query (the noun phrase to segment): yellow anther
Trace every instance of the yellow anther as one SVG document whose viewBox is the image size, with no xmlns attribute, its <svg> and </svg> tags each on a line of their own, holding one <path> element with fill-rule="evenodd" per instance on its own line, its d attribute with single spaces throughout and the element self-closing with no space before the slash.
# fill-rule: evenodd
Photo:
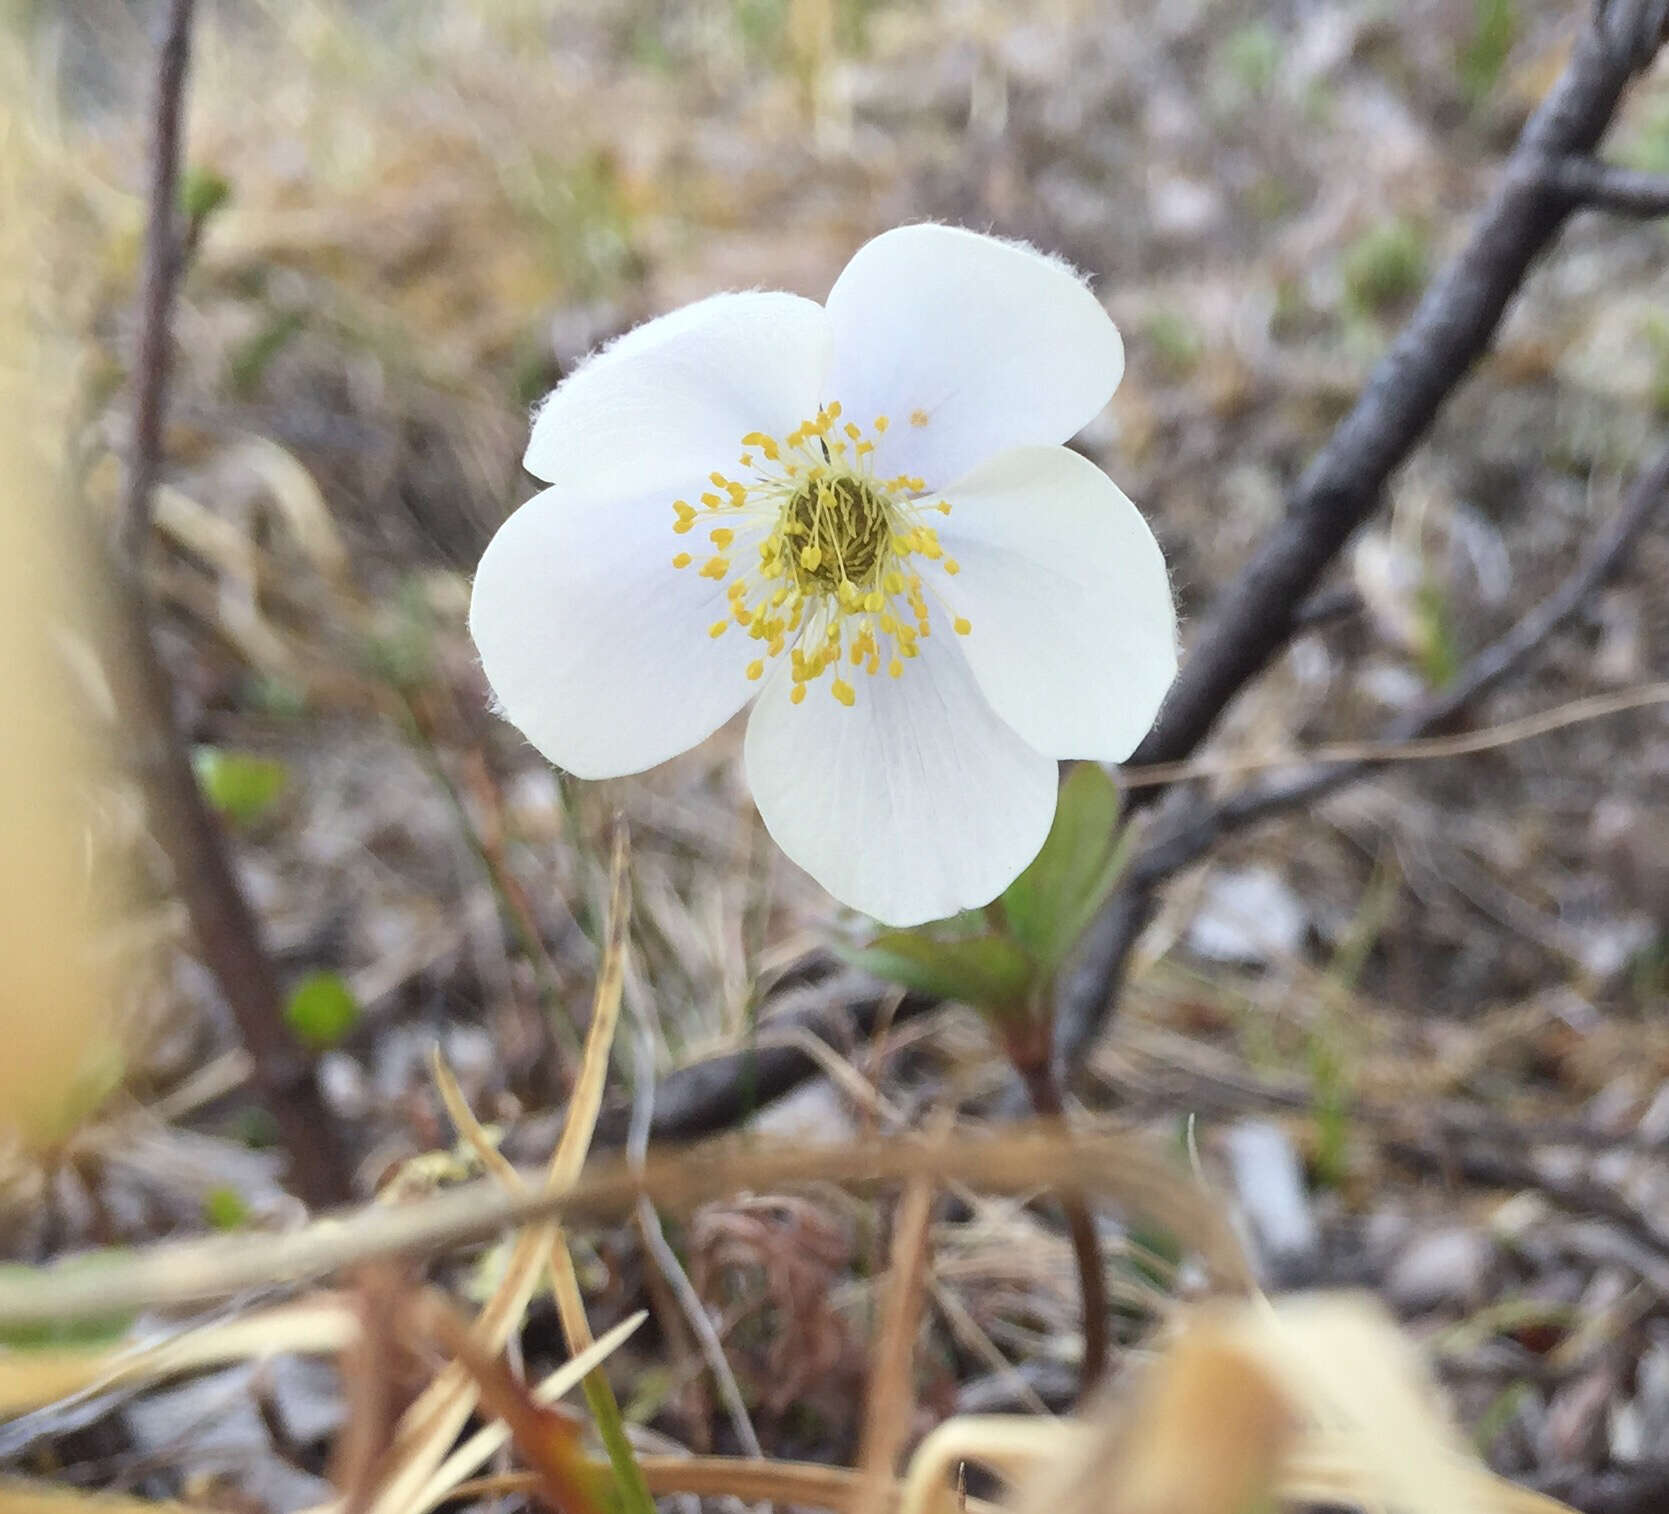
<svg viewBox="0 0 1669 1514">
<path fill-rule="evenodd" d="M 871 613 L 877 613 L 881 611 L 885 603 L 884 596 L 878 591 L 872 590 L 864 596 L 863 605 L 865 610 Z"/>
<path fill-rule="evenodd" d="M 742 598 L 746 595 L 747 586 L 745 580 L 739 579 L 729 585 L 727 591 L 728 597 L 734 601 Z"/>
<path fill-rule="evenodd" d="M 903 668 L 902 662 L 896 656 L 889 661 L 888 668 L 889 676 L 896 679 L 902 676 Z"/>
<path fill-rule="evenodd" d="M 737 624 L 746 627 L 751 625 L 754 619 L 754 613 L 744 607 L 737 607 L 732 613 Z"/>
<path fill-rule="evenodd" d="M 871 653 L 865 663 L 865 671 L 867 675 L 873 676 L 879 671 L 879 660 L 877 654 Z"/>
<path fill-rule="evenodd" d="M 692 561 L 692 555 L 688 552 L 681 552 L 672 559 L 672 565 L 676 569 L 682 569 L 688 567 Z"/>
<path fill-rule="evenodd" d="M 730 482 L 726 488 L 732 504 L 739 506 L 746 502 L 747 489 L 738 482 Z"/>
<path fill-rule="evenodd" d="M 676 500 L 673 506 L 675 513 L 680 520 L 686 520 L 693 519 L 697 512 L 685 500 Z"/>
<path fill-rule="evenodd" d="M 836 678 L 831 685 L 831 693 L 840 703 L 849 708 L 855 704 L 855 689 L 844 680 Z"/>
<path fill-rule="evenodd" d="M 966 636 L 970 633 L 971 629 L 970 621 L 964 617 L 957 617 L 953 622 L 953 628 L 957 634 Z"/>
<path fill-rule="evenodd" d="M 960 572 L 960 566 L 958 562 L 955 558 L 944 557 L 942 566 L 947 575 L 954 576 Z"/>
<path fill-rule="evenodd" d="M 727 488 L 730 482 L 726 475 L 717 471 L 713 471 L 709 476 L 710 481 L 718 488 Z"/>
<path fill-rule="evenodd" d="M 713 624 L 708 631 L 711 638 L 716 639 L 724 634 L 729 627 L 730 623 L 729 619 L 721 619 Z"/>
<path fill-rule="evenodd" d="M 694 523 L 694 519 L 680 519 L 674 523 L 673 529 L 676 534 L 685 534 L 693 528 Z"/>
<path fill-rule="evenodd" d="M 883 414 L 875 418 L 872 428 L 876 433 L 880 434 L 885 432 L 890 424 L 889 418 Z"/>
<path fill-rule="evenodd" d="M 804 683 L 796 683 L 790 693 L 790 702 L 796 705 L 800 704 L 804 699 L 806 692 L 806 687 Z"/>
<path fill-rule="evenodd" d="M 728 574 L 730 565 L 727 558 L 720 556 L 715 556 L 707 561 L 700 571 L 700 576 L 716 580 L 721 580 Z"/>
<path fill-rule="evenodd" d="M 952 512 L 952 507 L 949 501 L 941 500 L 934 506 L 942 515 L 949 516 Z"/>
<path fill-rule="evenodd" d="M 929 414 L 923 409 L 917 408 L 911 411 L 909 419 L 911 426 L 918 428 L 925 428 L 929 422 Z"/>
<path fill-rule="evenodd" d="M 812 543 L 801 550 L 799 558 L 802 567 L 809 571 L 815 571 L 822 561 L 822 550 L 816 543 Z"/>
<path fill-rule="evenodd" d="M 709 510 L 718 509 L 722 502 L 717 494 L 708 491 L 700 496 L 701 503 Z"/>
<path fill-rule="evenodd" d="M 843 429 L 848 438 L 854 441 L 858 440 L 861 436 L 861 430 L 855 423 L 847 422 Z"/>
<path fill-rule="evenodd" d="M 842 413 L 842 407 L 840 401 L 834 401 L 829 403 L 826 409 L 826 414 L 832 419 L 838 419 Z"/>
<path fill-rule="evenodd" d="M 739 461 L 740 465 L 745 468 L 750 468 L 754 466 L 754 459 L 751 453 L 743 452 L 740 456 Z"/>
<path fill-rule="evenodd" d="M 720 549 L 728 549 L 734 540 L 734 533 L 732 529 L 720 527 L 710 531 L 709 538 Z"/>
<path fill-rule="evenodd" d="M 747 665 L 746 676 L 750 681 L 756 681 L 762 678 L 764 670 L 764 664 L 763 660 L 756 659 Z"/>
<path fill-rule="evenodd" d="M 874 450 L 874 443 L 867 441 L 859 441 L 855 449 L 857 456 L 862 457 L 871 454 Z"/>
</svg>

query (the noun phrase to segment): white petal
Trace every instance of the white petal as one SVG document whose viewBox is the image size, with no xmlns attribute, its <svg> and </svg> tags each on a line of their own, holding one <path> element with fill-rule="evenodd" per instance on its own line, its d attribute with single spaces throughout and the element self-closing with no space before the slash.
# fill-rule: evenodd
<svg viewBox="0 0 1669 1514">
<path fill-rule="evenodd" d="M 537 412 L 523 465 L 538 478 L 599 498 L 635 495 L 733 469 L 741 450 L 741 437 L 754 430 L 779 436 L 815 414 L 826 380 L 830 335 L 826 312 L 814 302 L 784 292 L 748 292 L 716 295 L 635 328 L 581 366 L 557 387 Z"/>
<path fill-rule="evenodd" d="M 944 492 L 953 511 L 938 527 L 939 540 L 961 569 L 953 579 L 929 570 L 930 580 L 947 603 L 971 623 L 960 644 L 985 695 L 999 716 L 1036 748 L 1053 756 L 1119 761 L 1127 757 L 1151 726 L 1177 668 L 1176 616 L 1164 561 L 1149 526 L 1121 490 L 1096 465 L 1063 447 L 1017 449 L 984 465 Z"/>
<path fill-rule="evenodd" d="M 1003 890 L 1040 850 L 1053 815 L 1057 789 L 1056 763 L 1027 746 L 991 712 L 952 639 L 934 635 L 921 643 L 922 655 L 906 664 L 902 678 L 854 676 L 858 702 L 849 709 L 832 698 L 828 672 L 793 706 L 787 666 L 775 669 L 749 720 L 744 751 L 749 782 L 760 814 L 780 848 L 839 900 L 890 925 L 918 924 L 986 903 Z"/>
<path fill-rule="evenodd" d="M 834 333 L 834 358 L 826 398 L 840 400 L 847 419 L 867 428 L 878 414 L 890 424 L 876 451 L 882 472 L 918 475 L 936 489 L 1011 446 L 1064 443 L 1094 417 L 1110 399 L 1124 370 L 1121 338 L 1097 299 L 1068 267 L 1022 246 L 951 227 L 915 224 L 884 233 L 859 250 L 838 279 L 826 302 Z"/>
<path fill-rule="evenodd" d="M 700 542 L 695 543 L 697 564 L 677 571 L 670 561 L 694 537 L 674 535 L 669 501 L 660 493 L 632 500 L 593 501 L 550 488 L 519 508 L 494 536 L 480 562 L 471 597 L 470 629 L 503 712 L 551 762 L 583 778 L 614 777 L 647 769 L 699 743 L 740 708 L 754 689 L 743 671 L 751 655 L 738 627 L 715 641 L 708 630 L 728 610 L 723 583 L 699 576 Z M 752 546 L 738 536 L 733 552 Z"/>
</svg>

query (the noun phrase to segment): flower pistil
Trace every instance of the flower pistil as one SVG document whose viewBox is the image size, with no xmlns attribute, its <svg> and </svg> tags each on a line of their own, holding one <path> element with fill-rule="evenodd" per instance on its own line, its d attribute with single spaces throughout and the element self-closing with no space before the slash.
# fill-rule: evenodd
<svg viewBox="0 0 1669 1514">
<path fill-rule="evenodd" d="M 714 471 L 697 505 L 675 500 L 673 531 L 683 536 L 703 526 L 714 550 L 697 569 L 701 576 L 727 583 L 728 612 L 709 628 L 714 639 L 739 625 L 763 652 L 746 666 L 748 679 L 762 679 L 767 662 L 789 651 L 793 703 L 802 703 L 808 686 L 830 671 L 830 694 L 847 708 L 856 704 L 856 687 L 841 674 L 846 669 L 899 678 L 933 627 L 929 571 L 955 576 L 960 566 L 945 553 L 927 513 L 951 514 L 950 502 L 924 495 L 925 481 L 906 474 L 884 479 L 874 471 L 875 442 L 832 401 L 781 439 L 755 431 L 742 437 L 741 479 Z M 738 537 L 757 542 L 757 561 L 730 555 Z M 683 550 L 671 560 L 675 569 L 691 568 L 697 555 Z M 951 617 L 952 630 L 966 636 L 972 628 L 964 617 Z M 889 418 L 879 415 L 870 428 L 875 438 L 886 432 Z"/>
</svg>

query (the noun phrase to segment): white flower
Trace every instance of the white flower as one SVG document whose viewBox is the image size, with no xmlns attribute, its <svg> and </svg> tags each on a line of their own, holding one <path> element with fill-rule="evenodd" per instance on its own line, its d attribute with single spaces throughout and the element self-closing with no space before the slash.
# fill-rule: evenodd
<svg viewBox="0 0 1669 1514">
<path fill-rule="evenodd" d="M 998 895 L 1039 850 L 1055 810 L 1058 758 L 1124 759 L 1148 729 L 1177 665 L 1175 615 L 1162 554 L 1136 508 L 1097 467 L 1061 445 L 1103 409 L 1123 371 L 1121 338 L 1096 299 L 1071 270 L 1024 247 L 948 227 L 916 224 L 880 235 L 857 252 L 822 305 L 784 292 L 721 293 L 633 330 L 567 377 L 537 414 L 524 466 L 551 485 L 507 520 L 482 556 L 469 624 L 504 714 L 555 764 L 588 779 L 647 769 L 701 742 L 757 694 L 744 742 L 748 781 L 776 843 L 837 898 L 889 924 L 914 924 L 982 904 Z"/>
</svg>

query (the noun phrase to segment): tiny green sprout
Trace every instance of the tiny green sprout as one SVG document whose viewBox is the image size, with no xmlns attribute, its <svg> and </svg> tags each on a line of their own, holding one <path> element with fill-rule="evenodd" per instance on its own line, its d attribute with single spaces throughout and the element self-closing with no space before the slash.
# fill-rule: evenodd
<svg viewBox="0 0 1669 1514">
<path fill-rule="evenodd" d="M 1401 216 L 1379 223 L 1356 240 L 1343 256 L 1342 272 L 1346 293 L 1353 306 L 1364 313 L 1379 313 L 1409 298 L 1421 288 L 1427 276 L 1428 252 L 1426 236 L 1415 224 Z"/>
<path fill-rule="evenodd" d="M 226 178 L 211 168 L 193 167 L 187 169 L 182 177 L 180 188 L 180 206 L 189 221 L 201 223 L 228 204 L 232 196 L 232 186 Z"/>
<path fill-rule="evenodd" d="M 304 317 L 293 309 L 272 312 L 259 328 L 231 350 L 227 360 L 227 377 L 229 385 L 239 397 L 248 398 L 257 392 L 269 368 L 304 326 Z"/>
<path fill-rule="evenodd" d="M 1649 320 L 1644 329 L 1646 341 L 1652 352 L 1652 370 L 1649 386 L 1649 393 L 1654 411 L 1661 417 L 1669 418 L 1669 321 L 1659 315 Z"/>
<path fill-rule="evenodd" d="M 291 992 L 285 1006 L 285 1020 L 301 1041 L 311 1049 L 320 1050 L 337 1045 L 353 1030 L 361 1015 L 359 1002 L 347 984 L 337 973 L 319 970 L 304 977 Z"/>
<path fill-rule="evenodd" d="M 203 1198 L 203 1216 L 211 1228 L 220 1231 L 235 1231 L 245 1227 L 252 1216 L 247 1202 L 239 1191 L 229 1185 L 219 1185 L 209 1190 Z"/>
<path fill-rule="evenodd" d="M 1461 661 L 1447 596 L 1441 583 L 1428 578 L 1419 588 L 1414 599 L 1418 637 L 1417 654 L 1422 675 L 1429 688 L 1440 689 L 1448 685 L 1458 672 Z"/>
<path fill-rule="evenodd" d="M 198 746 L 193 753 L 193 765 L 205 796 L 216 811 L 240 827 L 251 827 L 267 816 L 287 788 L 289 775 L 287 767 L 276 759 L 227 750 L 212 746 Z"/>
</svg>

